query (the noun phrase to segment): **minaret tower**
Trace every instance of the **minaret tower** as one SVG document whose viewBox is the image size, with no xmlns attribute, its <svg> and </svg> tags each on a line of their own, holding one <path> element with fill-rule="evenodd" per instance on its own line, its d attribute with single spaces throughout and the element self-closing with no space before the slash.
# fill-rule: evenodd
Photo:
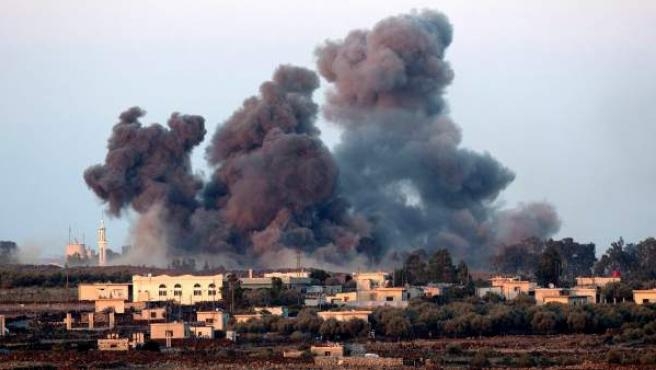
<svg viewBox="0 0 656 370">
<path fill-rule="evenodd" d="M 107 247 L 106 230 L 103 219 L 101 219 L 101 223 L 97 233 L 98 233 L 98 245 L 99 257 L 98 266 L 106 266 L 107 260 L 106 251 Z"/>
</svg>

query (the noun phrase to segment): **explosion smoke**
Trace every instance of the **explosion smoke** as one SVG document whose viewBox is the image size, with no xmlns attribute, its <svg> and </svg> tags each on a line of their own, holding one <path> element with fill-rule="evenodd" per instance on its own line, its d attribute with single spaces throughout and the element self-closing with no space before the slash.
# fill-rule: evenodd
<svg viewBox="0 0 656 370">
<path fill-rule="evenodd" d="M 404 249 L 422 247 L 430 249 L 446 247 L 459 257 L 468 259 L 481 258 L 491 254 L 490 247 L 500 242 L 510 242 L 512 236 L 547 236 L 558 230 L 559 220 L 549 205 L 535 204 L 497 214 L 491 204 L 502 190 L 512 182 L 515 175 L 488 154 L 479 154 L 460 147 L 461 131 L 445 114 L 444 91 L 453 78 L 452 68 L 444 58 L 446 49 L 452 41 L 452 29 L 445 15 L 431 11 L 424 11 L 388 18 L 378 23 L 371 31 L 359 30 L 351 32 L 343 41 L 328 41 L 316 51 L 320 74 L 332 84 L 324 110 L 326 117 L 344 128 L 341 142 L 334 153 L 341 171 L 342 193 L 348 194 L 355 210 L 376 221 L 376 232 L 384 237 L 385 244 Z M 523 219 L 539 219 L 539 222 L 525 223 Z M 496 230 L 514 230 L 497 234 Z"/>
<path fill-rule="evenodd" d="M 92 190 L 107 203 L 111 213 L 118 216 L 129 207 L 141 215 L 134 230 L 138 249 L 152 250 L 143 255 L 209 254 L 239 264 L 274 266 L 300 248 L 317 263 L 380 262 L 384 254 L 424 247 L 430 249 L 446 247 L 469 262 L 492 254 L 491 246 L 525 236 L 545 237 L 558 230 L 558 219 L 550 205 L 530 204 L 514 210 L 497 211 L 492 204 L 500 192 L 514 180 L 514 174 L 489 155 L 460 148 L 461 130 L 446 116 L 443 92 L 454 76 L 443 56 L 452 39 L 452 29 L 444 14 L 428 11 L 384 19 L 370 31 L 353 31 L 342 41 L 329 41 L 317 50 L 319 73 L 332 84 L 322 113 L 345 130 L 333 157 L 321 141 L 315 124 L 318 108 L 311 96 L 320 84 L 317 75 L 305 67 L 279 66 L 271 80 L 262 84 L 258 96 L 250 97 L 215 133 L 205 154 L 213 172 L 206 184 L 190 170 L 189 152 L 205 138 L 203 117 L 172 114 L 167 129 L 160 125 L 142 126 L 138 119 L 145 113 L 137 107 L 122 113 L 109 141 L 105 163 L 88 168 L 83 177 Z"/>
</svg>

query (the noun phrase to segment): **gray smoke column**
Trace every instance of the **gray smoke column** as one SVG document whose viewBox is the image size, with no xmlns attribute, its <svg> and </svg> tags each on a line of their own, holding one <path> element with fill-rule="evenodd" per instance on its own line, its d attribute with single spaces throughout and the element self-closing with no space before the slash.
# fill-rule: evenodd
<svg viewBox="0 0 656 370">
<path fill-rule="evenodd" d="M 341 172 L 341 192 L 346 195 L 356 211 L 375 221 L 375 231 L 384 245 L 406 250 L 422 247 L 430 249 L 448 247 L 456 256 L 465 258 L 470 262 L 477 262 L 492 254 L 492 247 L 514 236 L 547 236 L 558 230 L 559 222 L 555 212 L 544 212 L 550 206 L 536 204 L 498 213 L 492 205 L 499 193 L 513 181 L 515 175 L 487 153 L 481 154 L 461 147 L 461 130 L 447 117 L 443 93 L 455 75 L 445 58 L 445 51 L 452 41 L 452 28 L 445 15 L 432 11 L 423 11 L 388 18 L 377 23 L 372 30 L 358 30 L 350 32 L 344 40 L 328 41 L 316 51 L 319 72 L 331 85 L 327 93 L 324 111 L 326 117 L 343 128 L 342 140 L 334 152 Z M 501 234 L 496 230 L 513 230 Z M 525 217 L 537 222 L 524 222 Z"/>
<path fill-rule="evenodd" d="M 237 111 L 217 130 L 207 151 L 208 162 L 216 170 L 204 192 L 205 216 L 197 218 L 197 223 L 206 233 L 205 240 L 215 240 L 217 250 L 229 245 L 258 258 L 290 249 L 322 253 L 324 260 L 338 260 L 349 254 L 355 255 L 361 239 L 368 237 L 368 223 L 348 215 L 346 204 L 336 196 L 338 169 L 332 156 L 320 139 L 315 123 L 318 107 L 312 100 L 312 95 L 319 85 L 319 79 L 315 73 L 307 69 L 290 66 L 281 66 L 275 72 L 272 80 L 261 85 L 259 95 L 245 100 L 242 107 Z M 227 229 L 201 226 L 217 217 Z"/>
<path fill-rule="evenodd" d="M 197 194 L 203 186 L 202 180 L 192 174 L 189 155 L 192 149 L 202 141 L 205 135 L 204 119 L 199 116 L 172 114 L 168 122 L 168 128 L 158 124 L 143 126 L 139 120 L 146 112 L 136 106 L 122 113 L 108 141 L 108 151 L 104 164 L 92 166 L 84 172 L 84 178 L 87 184 L 99 198 L 107 202 L 110 213 L 117 216 L 125 209 L 130 208 L 141 214 L 157 220 L 163 224 L 160 231 L 165 231 L 168 235 L 152 232 L 153 236 L 158 235 L 157 240 L 170 238 L 175 242 L 189 226 L 189 218 L 199 205 Z"/>
</svg>

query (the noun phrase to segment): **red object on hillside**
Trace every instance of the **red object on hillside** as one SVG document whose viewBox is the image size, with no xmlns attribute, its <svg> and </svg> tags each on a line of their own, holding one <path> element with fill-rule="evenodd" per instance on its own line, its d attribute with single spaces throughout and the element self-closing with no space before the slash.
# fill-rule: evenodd
<svg viewBox="0 0 656 370">
<path fill-rule="evenodd" d="M 619 270 L 613 270 L 612 274 L 610 275 L 613 277 L 621 277 L 621 274 Z"/>
</svg>

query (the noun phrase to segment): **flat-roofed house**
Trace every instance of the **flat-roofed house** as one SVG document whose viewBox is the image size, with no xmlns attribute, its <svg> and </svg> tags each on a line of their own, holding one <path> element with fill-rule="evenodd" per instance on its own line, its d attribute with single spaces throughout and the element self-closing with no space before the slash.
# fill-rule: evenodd
<svg viewBox="0 0 656 370">
<path fill-rule="evenodd" d="M 112 299 L 108 298 L 106 299 L 98 299 L 94 301 L 95 312 L 113 311 L 113 312 L 121 314 L 125 313 L 125 301 L 121 298 Z"/>
<path fill-rule="evenodd" d="M 316 314 L 324 320 L 327 320 L 332 318 L 338 321 L 348 321 L 354 319 L 358 319 L 363 320 L 368 322 L 369 316 L 372 312 L 368 310 L 360 310 L 356 311 L 321 311 Z"/>
<path fill-rule="evenodd" d="M 611 283 L 616 283 L 621 282 L 621 277 L 617 276 L 618 277 L 610 277 L 593 276 L 589 277 L 576 277 L 576 286 L 592 286 L 602 288 Z"/>
<path fill-rule="evenodd" d="M 171 276 L 167 275 L 149 276 L 133 275 L 133 302 L 155 302 L 174 301 L 184 305 L 191 305 L 201 302 L 214 302 L 222 299 L 221 289 L 224 281 L 222 273 L 215 275 L 189 275 Z"/>
<path fill-rule="evenodd" d="M 78 301 L 95 301 L 101 299 L 121 299 L 125 301 L 130 301 L 130 296 L 131 284 L 125 283 L 96 283 L 92 284 L 78 284 Z"/>
<path fill-rule="evenodd" d="M 633 290 L 633 294 L 634 302 L 639 305 L 643 304 L 656 303 L 656 289 L 651 289 L 647 290 Z"/>
<path fill-rule="evenodd" d="M 171 322 L 167 323 L 150 323 L 150 339 L 165 339 L 169 338 L 174 339 L 181 339 L 188 338 L 190 333 L 189 328 L 185 323 L 181 322 Z"/>
<path fill-rule="evenodd" d="M 537 287 L 537 284 L 526 280 L 522 280 L 518 277 L 494 277 L 490 279 L 492 287 L 499 287 L 503 296 L 508 300 L 511 300 L 515 298 L 520 294 L 527 294 L 531 291 Z"/>
<path fill-rule="evenodd" d="M 198 322 L 202 322 L 206 325 L 212 326 L 215 330 L 219 330 L 223 331 L 226 330 L 229 318 L 228 313 L 221 311 L 198 311 L 196 314 L 196 319 Z"/>
</svg>

